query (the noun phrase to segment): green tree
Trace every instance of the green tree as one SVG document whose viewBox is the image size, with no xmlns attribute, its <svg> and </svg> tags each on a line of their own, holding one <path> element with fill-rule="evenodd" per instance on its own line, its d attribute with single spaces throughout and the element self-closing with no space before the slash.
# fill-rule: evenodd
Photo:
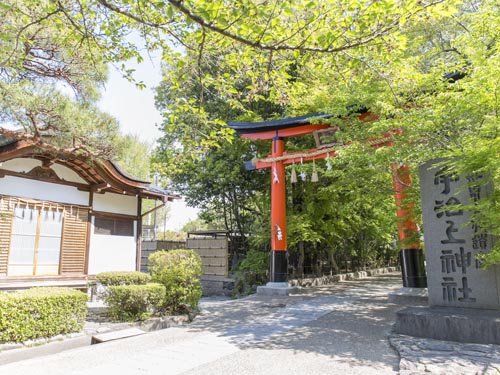
<svg viewBox="0 0 500 375">
<path fill-rule="evenodd" d="M 1 1 L 0 7 L 0 108 L 1 134 L 29 140 L 62 148 L 75 152 L 85 152 L 91 155 L 111 155 L 111 145 L 118 135 L 118 127 L 116 121 L 110 116 L 98 110 L 95 104 L 98 94 L 98 87 L 106 78 L 106 68 L 101 59 L 93 59 L 99 53 L 94 43 L 84 43 L 75 33 L 75 26 L 65 17 L 62 9 L 56 2 L 14 1 Z"/>
<path fill-rule="evenodd" d="M 252 0 L 225 1 L 199 0 L 188 2 L 175 0 L 163 1 L 140 0 L 136 1 L 105 0 L 75 1 L 1 0 L 0 5 L 0 17 L 2 24 L 0 56 L 3 77 L 9 80 L 24 79 L 65 82 L 79 94 L 90 98 L 96 91 L 93 83 L 103 81 L 104 63 L 116 64 L 130 80 L 134 73 L 126 68 L 124 62 L 130 59 L 142 61 L 141 48 L 126 39 L 132 33 L 142 36 L 146 49 L 161 49 L 167 62 L 175 62 L 180 47 L 197 61 L 198 69 L 193 70 L 193 76 L 200 84 L 202 96 L 209 93 L 208 87 L 216 87 L 233 107 L 246 111 L 250 109 L 241 102 L 254 103 L 264 99 L 282 106 L 289 104 L 289 90 L 296 71 L 301 74 L 308 64 L 319 56 L 333 56 L 326 67 L 330 69 L 335 63 L 368 61 L 393 51 L 404 49 L 406 41 L 402 34 L 405 24 L 452 13 L 456 2 L 440 0 L 425 3 L 418 0 L 407 1 L 402 4 L 395 0 L 376 1 L 365 3 L 349 1 L 324 1 L 319 3 L 308 0 L 278 0 L 256 3 Z M 219 143 L 229 135 L 221 126 L 220 118 L 208 118 L 200 109 L 199 103 L 187 101 L 184 113 L 196 114 L 198 122 L 209 126 L 193 129 L 192 134 L 202 134 L 201 141 L 209 146 Z M 212 75 L 202 68 L 205 58 L 231 69 L 224 74 Z M 247 82 L 243 101 L 239 90 L 242 79 Z M 36 135 L 38 123 L 31 121 L 29 129 Z"/>
<path fill-rule="evenodd" d="M 128 134 L 121 137 L 118 148 L 118 163 L 124 170 L 132 175 L 145 181 L 151 181 L 151 145 L 147 142 L 142 141 L 137 134 Z"/>
<path fill-rule="evenodd" d="M 223 229 L 244 236 L 251 232 L 256 218 L 263 213 L 256 202 L 267 193 L 263 179 L 267 181 L 267 174 L 246 172 L 242 161 L 253 159 L 261 146 L 238 139 L 225 125 L 225 121 L 237 116 L 243 116 L 242 109 L 233 107 L 226 99 L 224 90 L 215 85 L 206 88 L 199 80 L 192 79 L 192 70 L 202 69 L 213 77 L 227 75 L 224 64 L 219 64 L 224 53 L 220 52 L 218 57 L 213 60 L 206 60 L 201 68 L 191 54 L 177 58 L 175 64 L 171 63 L 164 67 L 164 79 L 157 91 L 156 101 L 158 109 L 164 114 L 164 135 L 160 140 L 155 156 L 156 165 L 162 164 L 162 172 L 170 177 L 175 188 L 185 196 L 187 204 L 201 208 L 200 217 L 213 228 Z M 280 111 L 282 107 L 263 101 L 246 104 L 253 117 L 265 114 L 269 115 Z M 245 84 L 243 79 L 238 85 L 244 90 Z M 212 137 L 217 137 L 217 142 L 207 140 Z M 213 134 L 207 138 L 205 132 Z"/>
<path fill-rule="evenodd" d="M 220 228 L 213 228 L 208 225 L 211 225 L 207 223 L 203 220 L 199 218 L 190 221 L 183 226 L 182 231 L 187 234 L 187 232 L 194 231 L 200 231 L 209 230 L 213 229 L 213 230 L 218 229 Z"/>
</svg>

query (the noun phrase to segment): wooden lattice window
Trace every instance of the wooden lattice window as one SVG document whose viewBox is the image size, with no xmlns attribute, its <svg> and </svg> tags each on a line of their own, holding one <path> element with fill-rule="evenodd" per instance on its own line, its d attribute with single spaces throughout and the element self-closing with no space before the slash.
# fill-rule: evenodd
<svg viewBox="0 0 500 375">
<path fill-rule="evenodd" d="M 107 217 L 102 217 L 96 216 L 94 223 L 94 233 L 103 235 L 126 236 L 134 236 L 134 220 L 130 219 L 115 218 Z"/>
<path fill-rule="evenodd" d="M 62 250 L 60 268 L 60 274 L 69 274 L 74 273 L 79 274 L 83 274 L 85 269 L 85 259 L 87 243 L 88 210 L 83 208 L 74 208 L 71 210 L 65 210 L 62 240 Z"/>
<path fill-rule="evenodd" d="M 12 212 L 7 209 L 7 207 L 3 207 L 2 208 L 0 204 L 0 275 L 4 276 L 8 274 L 7 273 L 9 254 L 10 244 L 12 225 Z"/>
</svg>

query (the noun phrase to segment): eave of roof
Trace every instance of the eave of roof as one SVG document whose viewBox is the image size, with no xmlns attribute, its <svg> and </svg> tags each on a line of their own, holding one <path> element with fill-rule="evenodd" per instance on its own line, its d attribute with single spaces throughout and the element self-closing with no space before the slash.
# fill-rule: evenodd
<svg viewBox="0 0 500 375">
<path fill-rule="evenodd" d="M 123 170 L 121 166 L 115 162 L 111 161 L 108 161 L 110 165 L 110 167 L 112 167 L 117 170 L 118 173 L 129 180 L 132 181 L 139 183 L 145 184 L 149 184 L 152 182 L 148 181 L 142 180 L 130 174 Z"/>
<path fill-rule="evenodd" d="M 286 129 L 307 125 L 311 124 L 311 118 L 317 118 L 326 119 L 332 117 L 332 115 L 321 113 L 317 114 L 312 114 L 296 117 L 277 120 L 273 120 L 260 122 L 233 122 L 235 121 L 228 122 L 228 127 L 235 130 L 239 134 L 247 134 L 271 131 Z"/>
<path fill-rule="evenodd" d="M 73 170 L 83 178 L 89 185 L 90 190 L 97 189 L 98 186 L 105 185 L 105 187 L 100 187 L 100 190 L 129 195 L 135 195 L 146 198 L 166 200 L 180 199 L 180 196 L 163 189 L 151 186 L 149 182 L 143 181 L 128 174 L 121 169 L 117 164 L 107 160 L 99 160 L 81 155 L 76 155 L 56 148 L 51 146 L 41 146 L 28 141 L 10 141 L 0 146 L 0 162 L 22 157 L 33 158 L 41 160 L 48 160 L 59 164 L 64 165 Z"/>
</svg>

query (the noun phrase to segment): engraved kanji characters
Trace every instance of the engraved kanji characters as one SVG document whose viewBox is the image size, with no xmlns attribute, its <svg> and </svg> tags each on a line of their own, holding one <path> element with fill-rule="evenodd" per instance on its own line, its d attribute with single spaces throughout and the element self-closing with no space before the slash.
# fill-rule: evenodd
<svg viewBox="0 0 500 375">
<path fill-rule="evenodd" d="M 469 195 L 471 199 L 474 204 L 477 204 L 481 197 L 481 186 L 478 184 L 474 184 L 474 183 L 479 181 L 484 177 L 481 175 L 477 174 L 473 174 L 466 177 L 469 183 L 468 191 L 469 189 Z"/>
<path fill-rule="evenodd" d="M 443 300 L 446 301 L 453 302 L 457 300 L 457 284 L 454 280 L 453 277 L 443 277 L 443 282 L 441 283 L 442 287 L 443 295 Z"/>
<path fill-rule="evenodd" d="M 482 232 L 481 233 L 481 229 L 478 224 L 474 221 L 472 221 L 472 228 L 473 232 L 472 241 L 472 245 L 473 249 L 479 249 L 484 250 L 488 248 L 488 236 L 486 233 Z"/>
<path fill-rule="evenodd" d="M 440 193 L 443 194 L 447 195 L 449 194 L 451 190 L 450 186 L 451 182 L 457 182 L 459 179 L 459 177 L 450 173 L 448 168 L 442 168 L 435 173 L 434 180 L 434 185 L 438 185 L 443 184 L 444 187 L 442 192 Z"/>
<path fill-rule="evenodd" d="M 447 209 L 443 209 L 446 207 L 460 205 L 461 203 L 458 199 L 454 197 L 450 197 L 445 204 L 444 200 L 435 200 L 435 205 L 434 210 L 436 213 L 436 217 L 441 218 L 444 214 L 447 217 L 455 216 L 459 216 L 463 215 L 463 210 L 459 209 L 453 209 L 451 208 Z"/>
<path fill-rule="evenodd" d="M 459 253 L 454 254 L 457 266 L 461 268 L 462 272 L 462 274 L 466 274 L 467 268 L 471 266 L 472 262 L 472 253 L 470 252 L 465 252 L 464 248 L 460 246 L 460 253 L 458 254 Z"/>
<path fill-rule="evenodd" d="M 461 232 L 461 225 L 465 224 L 464 211 L 459 207 L 462 203 L 456 196 L 452 196 L 455 190 L 453 185 L 460 181 L 460 177 L 450 172 L 451 171 L 445 168 L 438 171 L 434 174 L 434 185 L 438 186 L 443 189 L 439 192 L 440 197 L 434 200 L 434 212 L 441 223 L 446 224 L 440 244 L 450 246 L 441 250 L 440 260 L 441 260 L 441 272 L 447 276 L 442 276 L 442 300 L 448 302 L 465 302 L 472 303 L 477 301 L 472 296 L 472 289 L 469 285 L 467 276 L 469 267 L 478 266 L 477 260 L 473 265 L 473 255 L 472 251 L 467 251 L 466 240 Z M 471 200 L 475 205 L 479 201 L 481 193 L 480 186 L 471 184 L 469 188 L 469 195 Z M 478 227 L 473 227 L 475 235 L 475 241 L 473 238 L 473 248 L 475 249 L 485 245 Z M 468 178 L 469 182 L 477 182 L 477 176 Z M 453 247 L 458 244 L 460 247 Z M 461 276 L 457 275 L 458 272 Z"/>
<path fill-rule="evenodd" d="M 467 277 L 461 277 L 462 288 L 458 288 L 458 284 L 453 277 L 443 277 L 442 288 L 442 295 L 444 301 L 452 302 L 456 302 L 457 300 L 461 302 L 476 302 L 476 298 L 472 298 L 470 295 L 472 290 L 468 285 Z M 462 295 L 462 297 L 458 297 L 457 289 Z"/>
<path fill-rule="evenodd" d="M 459 243 L 461 244 L 466 242 L 465 239 L 458 239 L 453 236 L 453 233 L 458 232 L 458 228 L 455 227 L 455 223 L 449 219 L 445 222 L 449 225 L 446 229 L 447 240 L 441 240 L 442 245 L 443 244 L 450 244 Z"/>
<path fill-rule="evenodd" d="M 464 248 L 460 247 L 459 253 L 454 253 L 453 250 L 442 250 L 442 254 L 440 258 L 442 267 L 442 272 L 447 274 L 456 272 L 457 268 L 461 268 L 462 274 L 467 274 L 467 267 L 470 267 L 472 264 L 472 252 L 466 252 Z"/>
<path fill-rule="evenodd" d="M 473 298 L 469 296 L 472 291 L 472 289 L 468 287 L 468 281 L 466 277 L 462 277 L 462 283 L 463 287 L 458 289 L 463 295 L 463 297 L 459 297 L 458 300 L 462 302 L 476 302 L 476 298 Z"/>
<path fill-rule="evenodd" d="M 452 250 L 442 250 L 442 254 L 440 258 L 441 259 L 442 271 L 443 273 L 447 273 L 455 272 L 456 270 L 455 257 Z"/>
</svg>

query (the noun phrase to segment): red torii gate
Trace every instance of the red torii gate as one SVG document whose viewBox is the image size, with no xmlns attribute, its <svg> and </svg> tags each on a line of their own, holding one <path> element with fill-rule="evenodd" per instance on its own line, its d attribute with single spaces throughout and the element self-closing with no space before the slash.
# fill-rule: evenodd
<svg viewBox="0 0 500 375">
<path fill-rule="evenodd" d="M 285 138 L 309 134 L 330 128 L 330 124 L 320 123 L 310 123 L 309 118 L 330 118 L 330 115 L 321 114 L 302 116 L 288 119 L 249 123 L 235 122 L 229 122 L 228 126 L 236 131 L 243 138 L 254 140 L 272 140 L 272 152 L 267 157 L 254 163 L 252 167 L 246 169 L 257 169 L 272 168 L 271 177 L 271 250 L 270 283 L 287 283 L 287 265 L 286 198 L 285 165 L 329 157 L 336 156 L 336 151 L 331 147 L 313 149 L 303 152 L 289 153 L 285 152 Z M 406 191 L 412 182 L 408 166 L 391 166 L 393 170 L 393 184 L 397 209 L 400 255 L 403 277 L 403 287 L 410 287 L 423 288 L 427 286 L 422 248 L 418 236 L 418 229 L 413 212 L 414 207 L 405 203 Z M 394 145 L 393 136 L 402 132 L 398 130 L 386 134 L 378 139 L 367 140 L 368 144 L 375 148 Z M 374 121 L 379 117 L 369 112 L 359 114 L 359 119 L 364 122 Z"/>
</svg>

